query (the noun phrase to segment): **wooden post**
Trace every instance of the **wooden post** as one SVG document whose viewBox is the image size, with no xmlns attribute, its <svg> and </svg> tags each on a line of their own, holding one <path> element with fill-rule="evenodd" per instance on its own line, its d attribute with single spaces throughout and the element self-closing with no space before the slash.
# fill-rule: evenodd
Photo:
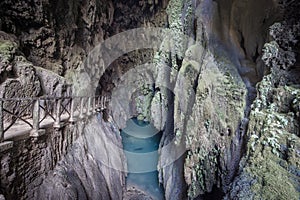
<svg viewBox="0 0 300 200">
<path fill-rule="evenodd" d="M 101 99 L 100 110 L 103 110 L 104 106 L 104 96 L 101 96 Z"/>
<path fill-rule="evenodd" d="M 39 105 L 40 101 L 39 103 L 39 99 L 35 99 L 37 100 L 34 100 L 33 107 L 33 114 L 32 112 L 33 120 L 33 130 L 34 130 L 38 131 L 39 129 L 39 120 L 40 116 Z"/>
<path fill-rule="evenodd" d="M 96 112 L 96 97 L 91 97 L 93 98 L 92 107 L 92 113 L 95 114 Z"/>
<path fill-rule="evenodd" d="M 86 110 L 87 116 L 89 116 L 91 115 L 91 97 L 88 97 L 87 106 L 87 112 Z"/>
<path fill-rule="evenodd" d="M 40 123 L 39 125 L 40 115 L 40 99 L 35 99 L 33 103 L 32 115 L 33 121 L 33 127 L 30 133 L 30 136 L 33 137 L 37 137 L 44 134 L 45 132 L 45 131 L 40 129 Z"/>
<path fill-rule="evenodd" d="M 4 118 L 3 109 L 3 102 L 4 101 L 0 100 L 0 143 L 4 141 L 4 126 L 3 122 Z"/>
<path fill-rule="evenodd" d="M 83 109 L 84 105 L 84 98 L 82 97 L 80 97 L 80 111 L 79 118 L 82 119 L 84 118 L 83 110 L 84 108 Z"/>
<path fill-rule="evenodd" d="M 1 98 L 0 101 L 0 153 L 8 150 L 12 148 L 13 148 L 13 141 L 4 141 L 4 121 L 3 123 L 4 117 L 3 106 L 4 102 Z"/>
<path fill-rule="evenodd" d="M 46 101 L 48 100 L 44 99 L 40 99 L 39 104 L 39 106 L 41 106 L 45 108 L 46 109 L 45 105 L 46 105 L 47 102 Z M 39 118 L 43 118 L 46 114 L 47 116 L 47 114 L 44 109 L 38 109 L 40 110 L 39 117 Z"/>
<path fill-rule="evenodd" d="M 61 126 L 60 121 L 61 123 L 61 118 L 60 114 L 61 110 L 61 105 L 62 99 L 60 98 L 58 99 L 56 99 L 56 112 L 55 121 L 53 125 L 54 128 L 60 128 Z"/>
<path fill-rule="evenodd" d="M 98 97 L 97 108 L 100 109 L 101 103 L 101 96 Z"/>
<path fill-rule="evenodd" d="M 102 110 L 105 110 L 106 109 L 106 105 L 107 97 L 105 96 L 103 97 L 104 101 L 103 99 L 103 105 Z"/>
<path fill-rule="evenodd" d="M 75 123 L 74 114 L 74 100 L 72 97 L 70 100 L 70 113 L 69 122 L 73 123 L 74 121 Z"/>
</svg>

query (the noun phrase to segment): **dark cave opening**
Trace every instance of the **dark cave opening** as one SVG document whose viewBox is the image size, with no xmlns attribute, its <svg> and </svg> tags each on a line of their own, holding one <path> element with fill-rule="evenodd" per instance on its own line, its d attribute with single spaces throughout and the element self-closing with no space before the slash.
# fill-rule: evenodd
<svg viewBox="0 0 300 200">
<path fill-rule="evenodd" d="M 111 93 L 114 88 L 116 87 L 119 82 L 121 77 L 127 72 L 131 69 L 139 65 L 150 62 L 154 55 L 154 50 L 152 49 L 137 49 L 139 50 L 132 51 L 125 54 L 124 54 L 117 59 L 112 62 L 105 70 L 98 83 L 98 85 L 96 89 L 96 95 L 103 95 Z"/>
<path fill-rule="evenodd" d="M 221 188 L 219 188 L 215 185 L 214 185 L 211 192 L 207 193 L 203 195 L 201 195 L 201 199 L 204 200 L 222 200 L 225 194 Z"/>
</svg>

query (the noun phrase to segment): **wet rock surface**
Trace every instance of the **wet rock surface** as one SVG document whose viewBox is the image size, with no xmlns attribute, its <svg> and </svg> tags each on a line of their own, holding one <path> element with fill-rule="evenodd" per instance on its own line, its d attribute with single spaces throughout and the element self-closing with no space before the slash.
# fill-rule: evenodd
<svg viewBox="0 0 300 200">
<path fill-rule="evenodd" d="M 67 92 L 66 83 L 66 79 L 63 77 L 40 66 L 36 66 L 26 58 L 24 54 L 21 52 L 21 48 L 15 37 L 1 31 L 0 43 L 1 47 L 0 53 L 1 57 L 1 83 L 0 88 L 1 98 L 32 98 L 42 96 L 61 96 Z M 21 117 L 31 117 L 31 107 L 27 107 L 31 102 L 28 100 L 18 101 L 7 101 L 3 103 L 3 107 L 9 112 Z M 5 112 L 4 117 L 6 122 L 11 121 L 14 116 Z"/>
<path fill-rule="evenodd" d="M 13 1 L 3 0 L 0 4 L 0 77 L 1 97 L 34 97 L 44 95 L 58 96 L 67 91 L 66 84 L 72 84 L 75 95 L 100 94 L 111 94 L 106 120 L 92 118 L 87 126 L 78 133 L 74 130 L 69 136 L 52 135 L 44 142 L 30 139 L 16 144 L 14 151 L 1 155 L 1 192 L 8 200 L 18 196 L 22 199 L 150 199 L 145 193 L 134 188 L 125 189 L 125 175 L 121 172 L 111 169 L 99 161 L 103 159 L 116 168 L 125 169 L 121 140 L 118 129 L 124 128 L 127 120 L 133 117 L 150 122 L 163 134 L 159 150 L 159 181 L 164 187 L 166 199 L 208 199 L 216 192 L 216 198 L 235 199 L 299 199 L 299 147 L 299 55 L 295 57 L 294 65 L 284 71 L 280 68 L 273 70 L 266 67 L 261 59 L 264 43 L 269 42 L 268 29 L 276 21 L 280 21 L 287 12 L 282 12 L 282 2 L 268 0 L 256 1 L 223 0 L 219 1 L 206 0 L 134 1 L 99 0 L 81 1 L 77 0 L 37 1 Z M 93 48 L 108 38 L 128 29 L 153 26 L 172 30 L 157 41 L 153 41 L 153 49 L 135 49 L 124 53 L 127 49 L 134 48 L 137 41 L 130 36 L 119 39 L 117 43 L 105 43 L 101 56 L 92 57 L 85 63 L 85 59 Z M 17 113 L 23 108 L 25 104 L 4 103 L 5 108 Z M 139 41 L 142 47 L 148 47 L 149 35 L 144 34 L 145 41 Z M 296 42 L 294 52 L 299 53 L 299 46 Z M 114 146 L 106 143 L 113 140 Z"/>
<path fill-rule="evenodd" d="M 1 166 L 0 170 L 1 182 L 1 193 L 4 195 L 5 199 L 33 199 L 37 198 L 37 190 L 44 180 L 47 173 L 54 168 L 57 163 L 68 151 L 72 145 L 72 144 L 82 133 L 82 125 L 78 125 L 77 127 L 65 127 L 59 131 L 55 131 L 52 127 L 46 127 L 46 134 L 38 138 L 23 137 L 22 139 L 14 141 L 14 145 L 12 149 L 0 153 Z"/>
<path fill-rule="evenodd" d="M 105 123 L 100 114 L 96 117 L 93 117 L 88 124 L 84 127 L 83 134 L 73 144 L 68 153 L 45 178 L 38 190 L 37 195 L 37 199 L 118 199 L 122 199 L 125 185 L 125 165 L 124 161 L 125 159 L 122 148 L 121 138 L 118 130 L 112 122 Z"/>
<path fill-rule="evenodd" d="M 235 198 L 244 199 L 299 199 L 299 185 L 300 181 L 299 174 L 299 163 L 300 159 L 299 152 L 299 130 L 298 111 L 299 87 L 296 85 L 283 85 L 275 86 L 276 80 L 276 74 L 273 72 L 264 78 L 258 85 L 258 96 L 252 106 L 250 117 L 249 127 L 247 137 L 247 149 L 246 154 L 241 162 L 239 176 L 235 178 L 230 192 L 228 196 L 229 199 Z"/>
<path fill-rule="evenodd" d="M 126 192 L 123 198 L 123 200 L 141 200 L 139 199 L 148 200 L 153 200 L 152 198 L 146 195 L 141 191 L 140 191 L 135 188 L 129 188 Z"/>
</svg>

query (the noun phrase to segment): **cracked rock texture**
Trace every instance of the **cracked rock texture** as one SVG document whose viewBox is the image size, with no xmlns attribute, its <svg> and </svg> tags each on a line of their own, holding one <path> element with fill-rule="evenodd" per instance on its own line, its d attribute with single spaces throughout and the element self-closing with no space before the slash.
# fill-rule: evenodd
<svg viewBox="0 0 300 200">
<path fill-rule="evenodd" d="M 60 135 L 54 134 L 34 140 L 18 141 L 12 151 L 1 155 L 1 192 L 8 199 L 52 199 L 150 199 L 142 192 L 125 186 L 125 174 L 114 169 L 126 170 L 119 129 L 125 127 L 126 121 L 133 117 L 152 122 L 157 129 L 163 132 L 159 150 L 159 181 L 164 187 L 166 199 L 295 199 L 300 199 L 299 160 L 299 55 L 293 67 L 286 71 L 270 69 L 261 60 L 264 43 L 269 42 L 268 29 L 274 22 L 282 20 L 284 13 L 279 3 L 288 1 L 264 0 L 260 1 L 236 0 L 173 0 L 165 1 L 149 0 L 145 1 L 123 0 L 70 0 L 16 1 L 2 0 L 0 4 L 0 77 L 1 97 L 34 97 L 44 95 L 60 95 L 68 92 L 68 84 L 73 84 L 73 91 L 75 95 L 101 94 L 112 96 L 105 119 L 93 117 L 79 130 L 67 131 Z M 153 27 L 168 28 L 165 34 L 143 32 L 124 35 L 119 33 L 138 27 Z M 15 113 L 19 113 L 23 105 L 5 103 L 4 107 Z M 299 53 L 299 44 L 295 43 L 295 54 Z M 23 115 L 31 115 L 28 110 Z M 154 34 L 162 36 L 157 39 Z"/>
<path fill-rule="evenodd" d="M 45 178 L 37 193 L 37 199 L 112 199 L 122 199 L 125 185 L 125 176 L 124 172 L 125 168 L 124 162 L 125 158 L 122 146 L 121 137 L 118 130 L 112 122 L 105 123 L 100 114 L 98 116 L 90 119 L 88 124 L 85 125 L 83 133 L 73 144 L 68 153 Z"/>
<path fill-rule="evenodd" d="M 69 95 L 68 84 L 74 83 L 73 92 L 79 95 L 87 94 L 86 88 L 96 88 L 104 70 L 84 68 L 83 61 L 92 49 L 98 44 L 107 38 L 122 31 L 139 26 L 147 26 L 151 24 L 163 26 L 166 20 L 166 16 L 162 10 L 167 5 L 166 1 L 69 1 L 25 1 L 21 0 L 16 2 L 6 1 L 0 1 L 0 39 L 1 97 L 34 97 L 43 95 L 52 96 Z M 37 159 L 32 159 L 19 153 L 14 153 L 15 157 L 11 158 L 11 151 L 4 152 L 1 156 L 1 191 L 6 199 L 29 199 L 50 198 L 54 196 L 61 199 L 65 197 L 72 198 L 122 199 L 124 186 L 124 175 L 119 172 L 113 171 L 104 164 L 100 163 L 99 155 L 113 163 L 105 163 L 122 167 L 124 162 L 115 162 L 111 158 L 103 156 L 105 152 L 103 148 L 108 140 L 94 140 L 93 135 L 87 133 L 88 141 L 98 141 L 100 144 L 84 144 L 85 139 L 80 138 L 76 144 L 77 137 L 73 137 L 68 147 L 74 145 L 74 150 L 68 153 L 60 148 L 54 149 L 39 137 L 38 141 L 43 147 L 29 145 L 31 154 L 37 155 Z M 119 63 L 115 63 L 107 73 L 102 77 L 109 76 L 110 81 L 104 81 L 105 87 L 114 79 L 108 73 L 115 73 Z M 5 103 L 4 107 L 16 114 L 20 113 L 21 107 L 13 103 L 9 105 Z M 111 127 L 98 127 L 101 131 L 100 136 L 107 129 L 109 137 L 119 137 L 115 130 L 111 131 Z M 64 132 L 65 136 L 61 138 L 55 138 L 55 142 L 62 145 L 64 140 L 78 132 L 74 131 L 70 134 Z M 135 62 L 143 57 L 151 57 L 151 51 L 143 53 L 136 52 Z M 111 155 L 117 145 L 122 153 L 122 147 L 118 145 L 119 139 L 115 145 L 107 149 Z M 88 148 L 96 157 L 85 155 L 84 146 Z M 13 146 L 13 151 L 21 152 L 24 145 Z M 116 155 L 116 159 L 125 160 L 122 156 Z M 44 167 L 47 160 L 52 167 Z M 93 194 L 92 190 L 100 188 L 99 192 Z M 43 148 L 51 155 L 49 159 Z M 93 127 L 88 133 L 94 133 Z M 55 168 L 59 160 L 63 161 Z M 24 115 L 31 115 L 29 110 Z M 80 74 L 83 70 L 89 73 Z M 93 79 L 94 83 L 86 82 Z M 83 135 L 83 130 L 78 131 Z M 38 165 L 34 162 L 41 161 Z M 68 192 L 64 191 L 67 186 Z M 130 57 L 125 55 L 124 59 Z M 80 84 L 84 82 L 89 85 Z M 86 171 L 85 167 L 91 170 Z M 103 151 L 103 155 L 98 153 Z"/>
<path fill-rule="evenodd" d="M 67 92 L 66 83 L 65 78 L 54 73 L 41 67 L 35 66 L 32 62 L 28 61 L 24 54 L 21 52 L 21 48 L 15 37 L 4 32 L 0 32 L 0 41 L 1 49 L 0 47 L 1 67 L 1 83 L 0 88 L 1 98 L 25 98 L 36 97 L 44 95 L 54 96 L 60 96 Z M 8 111 L 16 115 L 16 116 L 29 117 L 31 116 L 31 107 L 27 107 L 30 102 L 31 101 L 25 100 L 21 101 L 7 101 L 3 103 L 4 108 Z M 6 112 L 4 115 L 5 121 L 11 121 L 14 117 Z"/>
<path fill-rule="evenodd" d="M 5 199 L 37 199 L 37 191 L 39 187 L 45 179 L 47 173 L 54 168 L 58 161 L 65 155 L 72 145 L 75 140 L 82 134 L 82 125 L 77 126 L 69 127 L 65 127 L 59 131 L 55 131 L 52 127 L 45 127 L 46 134 L 38 138 L 32 138 L 26 137 L 15 139 L 13 148 L 4 152 L 1 152 L 0 156 L 1 166 L 0 171 L 1 183 L 1 193 L 4 195 Z"/>
<path fill-rule="evenodd" d="M 234 198 L 243 199 L 299 199 L 300 191 L 300 178 L 299 173 L 300 165 L 300 159 L 299 120 L 299 86 L 294 84 L 290 85 L 277 85 L 278 75 L 274 71 L 269 75 L 264 77 L 258 86 L 258 95 L 252 106 L 250 117 L 249 128 L 247 136 L 247 144 L 246 153 L 240 165 L 239 174 L 232 184 L 231 190 L 227 198 L 230 199 Z M 293 75 L 292 73 L 285 78 L 287 82 Z"/>
</svg>

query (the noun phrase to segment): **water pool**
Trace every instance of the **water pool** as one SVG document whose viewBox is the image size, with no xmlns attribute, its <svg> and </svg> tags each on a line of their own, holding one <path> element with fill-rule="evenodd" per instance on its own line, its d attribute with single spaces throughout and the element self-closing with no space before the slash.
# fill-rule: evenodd
<svg viewBox="0 0 300 200">
<path fill-rule="evenodd" d="M 122 139 L 125 155 L 127 159 L 128 173 L 126 180 L 127 187 L 134 187 L 144 192 L 153 198 L 153 199 L 162 200 L 164 199 L 164 194 L 163 187 L 159 184 L 157 167 L 158 161 L 158 149 L 162 133 L 157 130 L 151 123 L 138 120 L 135 118 L 128 120 L 126 128 L 125 127 L 121 132 Z"/>
</svg>

